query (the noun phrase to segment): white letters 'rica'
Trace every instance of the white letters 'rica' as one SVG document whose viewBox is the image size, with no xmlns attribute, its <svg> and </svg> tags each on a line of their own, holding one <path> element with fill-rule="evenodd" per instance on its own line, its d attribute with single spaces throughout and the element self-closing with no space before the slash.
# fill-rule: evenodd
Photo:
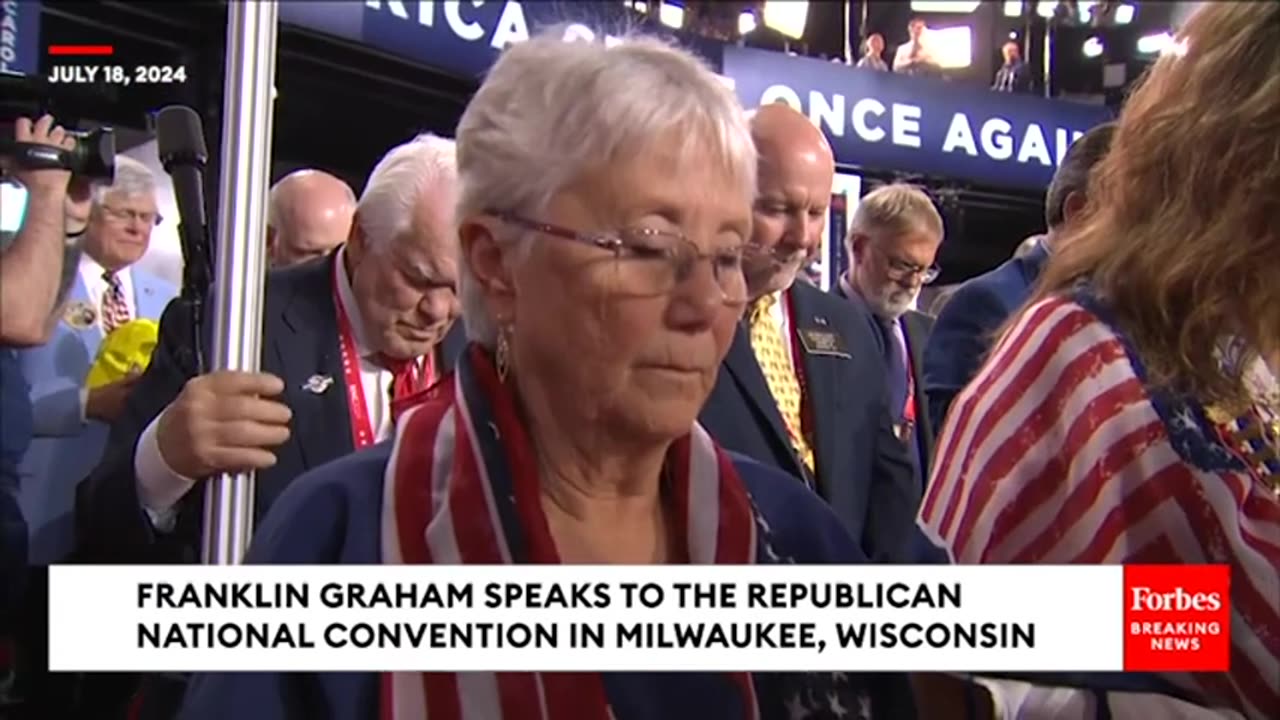
<svg viewBox="0 0 1280 720">
<path fill-rule="evenodd" d="M 837 138 L 846 134 L 846 118 L 860 140 L 876 144 L 888 138 L 894 146 L 921 149 L 920 127 L 922 107 L 894 102 L 888 107 L 876 98 L 859 98 L 846 112 L 847 100 L 843 94 L 826 95 L 812 90 L 808 95 L 808 114 L 814 123 Z M 1055 152 L 1051 155 L 1043 129 L 1033 122 L 1023 130 L 1020 142 L 1015 142 L 1014 128 L 1009 121 L 998 117 L 989 118 L 980 126 L 976 140 L 970 120 L 964 113 L 956 112 L 953 117 L 941 149 L 944 153 L 962 152 L 973 157 L 983 155 L 992 160 L 1007 161 L 1015 156 L 1018 163 L 1037 162 L 1048 168 L 1060 163 L 1068 147 L 1083 134 L 1060 127 L 1055 130 Z M 365 6 L 374 10 L 385 10 L 395 17 L 431 28 L 437 27 L 437 5 L 441 6 L 445 29 L 466 42 L 485 42 L 495 50 L 529 39 L 529 28 L 522 4 L 516 0 L 506 0 L 494 26 L 488 29 L 464 12 L 464 4 L 473 9 L 484 5 L 486 0 L 419 0 L 417 18 L 412 18 L 403 0 L 366 0 Z M 806 104 L 794 89 L 781 84 L 769 86 L 762 94 L 757 106 L 782 101 L 804 113 Z M 563 37 L 566 41 L 595 39 L 595 32 L 585 25 L 574 23 L 566 26 Z M 620 38 L 605 36 L 606 44 L 616 44 Z M 734 87 L 732 78 L 724 78 L 727 86 Z"/>
<path fill-rule="evenodd" d="M 503 4 L 503 8 L 487 42 L 493 49 L 500 50 L 510 44 L 526 41 L 529 36 L 528 24 L 521 3 L 515 0 L 509 0 Z M 441 2 L 446 28 L 455 36 L 465 41 L 474 42 L 485 40 L 486 29 L 479 23 L 463 17 L 461 3 L 457 0 L 446 0 Z M 563 39 L 569 42 L 578 40 L 593 41 L 596 34 L 591 28 L 579 23 L 571 23 L 564 28 Z M 420 0 L 416 22 L 425 27 L 436 27 L 436 0 Z M 403 0 L 386 0 L 384 8 L 394 16 L 403 20 L 411 19 Z M 382 10 L 384 6 L 383 0 L 366 0 L 365 6 L 374 10 Z M 604 44 L 611 47 L 621 42 L 621 38 L 606 34 Z M 718 75 L 731 90 L 734 86 L 733 79 Z M 484 5 L 484 0 L 470 0 L 469 4 L 474 8 Z"/>
<path fill-rule="evenodd" d="M 1131 611 L 1155 611 L 1159 612 L 1172 611 L 1219 611 L 1223 606 L 1221 593 L 1190 593 L 1179 587 L 1172 592 L 1157 593 L 1148 587 L 1133 587 L 1132 593 Z"/>
<path fill-rule="evenodd" d="M 466 4 L 474 8 L 484 5 L 484 0 L 470 0 L 466 3 L 455 0 L 445 0 L 441 3 L 434 0 L 421 0 L 418 4 L 417 22 L 424 27 L 436 27 L 436 5 L 442 6 L 445 27 L 458 38 L 470 42 L 485 41 L 487 31 L 480 23 L 463 16 L 462 5 Z M 520 2 L 509 0 L 503 4 L 502 13 L 489 33 L 488 45 L 499 50 L 510 44 L 526 41 L 529 36 L 528 24 Z M 410 20 L 410 15 L 403 0 L 366 0 L 365 4 L 369 9 L 380 10 L 384 7 L 394 16 L 404 20 Z M 592 41 L 595 37 L 594 31 L 582 24 L 574 23 L 565 27 L 564 36 L 565 41 L 583 40 Z M 606 45 L 612 45 L 621 41 L 618 37 L 606 36 Z"/>
<path fill-rule="evenodd" d="M 807 113 L 812 121 L 834 137 L 843 137 L 846 132 L 846 117 L 858 139 L 870 143 L 878 143 L 889 137 L 892 145 L 913 148 L 921 148 L 920 125 L 922 110 L 919 106 L 895 102 L 888 107 L 878 99 L 867 97 L 858 99 L 846 113 L 847 100 L 844 95 L 836 94 L 829 97 L 820 91 L 809 91 Z M 1055 152 L 1051 155 L 1043 129 L 1037 123 L 1030 123 L 1023 131 L 1020 142 L 1015 142 L 1014 128 L 1010 122 L 1000 117 L 989 118 L 981 125 L 976 142 L 970 119 L 965 113 L 955 112 L 941 149 L 945 153 L 963 152 L 976 158 L 981 154 L 992 160 L 1005 161 L 1013 158 L 1017 147 L 1016 161 L 1023 164 L 1034 161 L 1046 167 L 1053 167 L 1060 163 L 1070 145 L 1084 133 L 1063 128 L 1055 130 Z M 778 84 L 767 87 L 761 95 L 759 105 L 783 101 L 800 112 L 806 112 L 806 104 L 797 91 L 785 85 Z M 882 119 L 888 112 L 889 132 L 885 131 Z"/>
</svg>

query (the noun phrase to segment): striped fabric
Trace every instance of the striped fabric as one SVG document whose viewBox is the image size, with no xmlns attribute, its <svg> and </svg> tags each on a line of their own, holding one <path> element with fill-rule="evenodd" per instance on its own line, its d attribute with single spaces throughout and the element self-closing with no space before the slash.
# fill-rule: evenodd
<svg viewBox="0 0 1280 720">
<path fill-rule="evenodd" d="M 559 563 L 559 558 L 541 508 L 533 451 L 509 393 L 485 352 L 473 346 L 464 353 L 454 376 L 443 381 L 401 417 L 385 477 L 382 524 L 382 562 L 389 564 L 460 564 Z M 380 717 L 385 720 L 608 720 L 613 717 L 601 674 L 592 673 L 387 673 L 382 677 Z M 689 561 L 696 563 L 750 564 L 756 561 L 758 517 L 731 461 L 696 424 L 692 433 L 673 445 L 669 457 L 672 497 L 685 499 L 675 507 L 677 526 L 684 529 Z M 732 674 L 753 720 L 759 720 L 754 688 L 748 673 Z"/>
<path fill-rule="evenodd" d="M 792 445 L 811 473 L 815 468 L 815 456 L 811 445 L 805 436 L 802 411 L 803 405 L 803 390 L 793 363 L 789 356 L 791 344 L 784 335 L 782 329 L 774 320 L 772 310 L 779 301 L 779 293 L 773 293 L 761 297 L 752 305 L 748 317 L 750 343 L 771 393 L 784 420 Z"/>
<path fill-rule="evenodd" d="M 1254 720 L 1280 718 L 1280 502 L 1254 466 L 1243 463 L 1199 406 L 1144 389 L 1141 364 L 1105 319 L 1105 310 L 1084 291 L 1073 298 L 1047 299 L 1026 310 L 972 383 L 956 398 L 938 442 L 937 460 L 921 513 L 922 524 L 950 548 L 957 563 L 1227 563 L 1232 570 L 1231 672 L 1222 674 L 1173 675 L 1167 679 L 1212 706 L 1231 708 Z"/>
<path fill-rule="evenodd" d="M 118 327 L 128 323 L 131 319 L 127 301 L 124 295 L 121 281 L 116 273 L 110 272 L 104 272 L 102 277 L 106 284 L 106 288 L 103 292 L 100 304 L 103 335 L 109 334 Z"/>
</svg>

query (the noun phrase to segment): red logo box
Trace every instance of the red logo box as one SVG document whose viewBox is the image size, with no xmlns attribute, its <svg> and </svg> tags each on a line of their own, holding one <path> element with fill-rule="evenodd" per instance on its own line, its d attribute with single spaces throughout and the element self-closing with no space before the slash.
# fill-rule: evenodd
<svg viewBox="0 0 1280 720">
<path fill-rule="evenodd" d="M 1223 672 L 1229 669 L 1230 647 L 1230 571 L 1227 565 L 1132 565 L 1124 567 L 1124 670 L 1155 672 Z"/>
</svg>

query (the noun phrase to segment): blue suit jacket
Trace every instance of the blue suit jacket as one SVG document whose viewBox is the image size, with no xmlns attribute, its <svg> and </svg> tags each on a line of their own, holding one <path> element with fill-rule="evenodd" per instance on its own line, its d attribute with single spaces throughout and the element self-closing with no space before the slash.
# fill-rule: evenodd
<svg viewBox="0 0 1280 720">
<path fill-rule="evenodd" d="M 18 499 L 19 467 L 31 440 L 31 411 L 27 384 L 14 351 L 7 347 L 0 347 L 0 639 L 10 633 L 15 625 L 16 614 L 22 597 L 27 561 L 28 531 Z"/>
<path fill-rule="evenodd" d="M 286 488 L 258 528 L 246 562 L 253 564 L 379 564 L 381 555 L 380 541 L 383 476 L 391 445 L 385 442 L 306 473 Z M 197 673 L 190 682 L 179 720 L 224 720 L 231 717 L 258 720 L 366 720 L 377 716 L 379 684 L 376 672 L 274 673 Z M 735 454 L 732 461 L 756 506 L 769 525 L 777 551 L 801 564 L 857 565 L 867 562 L 857 545 L 828 507 L 790 476 Z M 685 689 L 682 684 L 688 673 L 609 673 L 604 680 L 617 720 L 700 720 L 744 717 L 736 692 L 707 692 L 707 683 Z M 929 706 L 918 708 L 907 674 L 887 672 L 852 676 L 857 686 L 868 694 L 875 718 L 910 720 L 916 717 L 939 717 L 939 699 L 922 698 Z M 1157 693 L 1166 689 L 1150 676 L 1134 674 L 1045 673 L 1013 675 L 1036 683 Z M 790 717 L 776 675 L 756 674 L 754 680 L 762 719 Z M 958 707 L 944 717 L 972 718 Z M 173 714 L 146 716 L 171 720 Z"/>
<path fill-rule="evenodd" d="M 351 453 L 353 446 L 346 395 L 341 385 L 343 377 L 331 278 L 337 253 L 269 273 L 264 290 L 261 370 L 281 377 L 286 385 L 282 401 L 291 407 L 290 439 L 276 450 L 277 464 L 256 474 L 255 513 L 260 518 L 287 486 L 307 470 Z M 177 507 L 178 514 L 173 532 L 157 533 L 139 502 L 134 467 L 136 444 L 150 422 L 175 400 L 196 369 L 190 341 L 191 318 L 189 304 L 178 299 L 165 310 L 161 325 L 161 338 L 151 364 L 132 393 L 123 416 L 111 427 L 110 448 L 79 489 L 77 500 L 77 561 L 97 563 L 198 563 L 203 524 L 204 487 L 188 492 Z M 150 677 L 141 717 L 171 719 L 182 690 L 184 678 Z M 133 690 L 136 677 L 102 676 L 103 682 L 84 693 L 94 707 L 109 707 Z M 465 343 L 461 323 L 456 323 L 437 349 L 440 367 L 448 369 Z M 310 378 L 318 375 L 336 379 L 337 383 L 319 395 L 304 388 Z"/>
<path fill-rule="evenodd" d="M 289 439 L 276 450 L 277 464 L 256 474 L 255 511 L 260 517 L 288 484 L 305 471 L 353 451 L 347 396 L 342 387 L 343 376 L 331 277 L 337 253 L 331 255 L 270 273 L 265 284 L 261 370 L 281 377 L 286 385 L 282 400 L 293 410 Z M 90 562 L 123 563 L 198 563 L 202 529 L 204 491 L 191 491 L 180 501 L 175 529 L 168 533 L 156 533 L 140 504 L 134 467 L 135 446 L 148 425 L 177 397 L 196 369 L 190 346 L 191 315 L 188 303 L 178 300 L 166 308 L 161 324 L 161 337 L 150 366 L 139 381 L 123 415 L 111 428 L 111 447 L 81 487 L 78 509 L 79 560 Z M 450 368 L 463 343 L 458 323 L 440 346 L 441 368 Z M 325 376 L 338 381 L 323 393 L 310 392 L 304 387 L 312 376 Z"/>
<path fill-rule="evenodd" d="M 48 344 L 18 352 L 22 370 L 31 388 L 34 438 L 22 462 L 21 502 L 31 534 L 30 556 L 32 564 L 46 564 L 64 559 L 74 546 L 73 517 L 76 485 L 94 468 L 106 447 L 109 425 L 93 420 L 82 419 L 81 392 L 104 335 L 96 324 L 86 328 L 73 327 L 60 317 Z M 158 319 L 176 291 L 174 285 L 134 268 L 131 272 L 137 318 Z M 96 308 L 98 300 L 89 298 L 83 282 L 77 278 L 68 295 L 67 304 L 86 303 Z"/>
<path fill-rule="evenodd" d="M 383 476 L 391 445 L 384 443 L 309 472 L 290 485 L 276 502 L 256 534 L 246 562 L 268 564 L 379 564 Z M 230 717 L 258 720 L 366 720 L 377 716 L 379 685 L 377 673 L 212 673 L 193 676 L 180 719 L 185 720 L 223 720 Z M 777 551 L 805 564 L 860 564 L 866 560 L 829 509 L 791 477 L 737 455 L 734 463 L 754 502 L 770 526 Z M 617 720 L 697 720 L 744 717 L 736 691 L 725 684 L 726 692 L 699 693 L 682 691 L 682 680 L 690 675 L 663 673 L 612 673 L 604 677 Z M 911 690 L 905 674 L 884 673 L 859 677 L 878 717 L 910 720 L 916 716 Z M 756 675 L 756 687 L 763 718 L 786 717 L 782 696 L 772 683 L 773 676 Z"/>
<path fill-rule="evenodd" d="M 835 334 L 841 345 L 839 354 L 803 349 L 802 369 L 806 382 L 806 404 L 811 421 L 818 490 L 870 558 L 879 561 L 911 562 L 920 494 L 908 448 L 895 436 L 886 398 L 886 371 L 879 342 L 870 320 L 844 300 L 801 282 L 789 289 L 792 333 L 812 331 Z M 739 327 L 699 421 L 722 446 L 800 478 L 807 475 L 788 438 L 784 422 L 750 346 L 748 329 Z"/>
<path fill-rule="evenodd" d="M 935 428 L 928 410 L 928 399 L 924 392 L 923 373 L 924 349 L 933 327 L 934 319 L 925 313 L 912 310 L 902 315 L 901 322 L 907 348 L 907 370 L 913 374 L 914 386 L 913 395 L 918 414 L 912 439 L 915 444 L 919 461 L 917 480 L 923 488 L 927 482 L 934 450 Z M 842 284 L 837 283 L 831 292 L 853 304 L 869 321 L 878 338 L 883 360 L 888 363 L 888 342 L 893 340 L 886 335 L 887 328 L 876 320 L 864 298 L 860 294 L 847 295 Z M 889 378 L 886 371 L 887 384 L 898 383 L 897 391 L 906 396 L 905 378 Z M 890 387 L 889 397 L 895 396 Z"/>
<path fill-rule="evenodd" d="M 944 306 L 935 323 L 924 352 L 924 384 L 934 429 L 940 431 L 950 405 L 954 398 L 977 374 L 1000 327 L 1027 299 L 1049 255 L 1042 242 L 1025 255 L 1010 260 L 987 273 L 972 279 L 957 289 Z"/>
</svg>

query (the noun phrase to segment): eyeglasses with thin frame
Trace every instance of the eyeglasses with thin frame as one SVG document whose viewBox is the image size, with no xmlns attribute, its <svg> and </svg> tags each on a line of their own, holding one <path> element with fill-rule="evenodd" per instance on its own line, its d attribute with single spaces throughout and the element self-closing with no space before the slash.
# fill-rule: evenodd
<svg viewBox="0 0 1280 720">
<path fill-rule="evenodd" d="M 105 204 L 101 206 L 105 214 L 114 219 L 121 222 L 138 221 L 145 225 L 159 226 L 163 219 L 159 213 L 149 212 L 142 212 L 130 209 L 112 207 Z"/>
<path fill-rule="evenodd" d="M 652 228 L 625 228 L 614 232 L 586 233 L 531 219 L 509 212 L 489 211 L 489 215 L 508 224 L 552 237 L 576 242 L 612 252 L 618 262 L 620 294 L 640 296 L 659 296 L 672 292 L 703 259 L 709 261 L 726 305 L 745 303 L 749 297 L 742 269 L 743 246 L 724 247 L 705 253 L 681 234 Z"/>
<path fill-rule="evenodd" d="M 886 261 L 888 269 L 888 274 L 891 279 L 900 282 L 912 280 L 919 277 L 923 285 L 927 285 L 936 280 L 941 271 L 940 265 L 934 264 L 927 267 L 904 261 L 890 256 L 886 253 L 879 251 Z"/>
</svg>

